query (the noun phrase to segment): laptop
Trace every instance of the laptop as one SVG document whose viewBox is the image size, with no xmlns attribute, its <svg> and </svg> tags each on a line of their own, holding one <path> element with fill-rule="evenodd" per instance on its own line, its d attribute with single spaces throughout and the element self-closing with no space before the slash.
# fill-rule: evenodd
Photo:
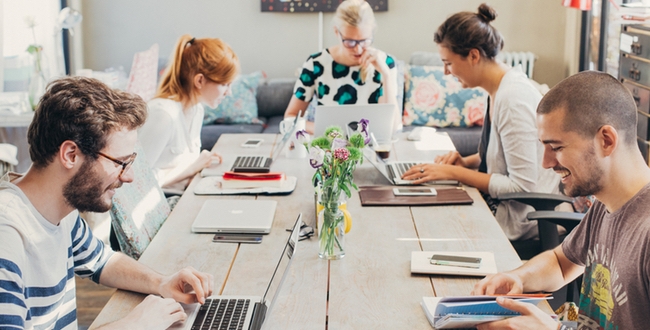
<svg viewBox="0 0 650 330">
<path fill-rule="evenodd" d="M 283 249 L 275 269 L 270 279 L 265 292 L 263 296 L 209 296 L 203 305 L 196 304 L 184 305 L 188 318 L 183 324 L 178 324 L 168 329 L 243 329 L 258 330 L 263 328 L 266 315 L 270 315 L 275 302 L 287 275 L 297 249 L 302 215 L 300 214 L 294 224 L 290 235 Z"/>
<path fill-rule="evenodd" d="M 283 134 L 281 139 L 274 149 L 271 157 L 257 156 L 237 156 L 231 168 L 231 171 L 235 172 L 270 173 L 270 166 L 275 159 L 282 151 L 290 139 L 292 134 L 294 133 L 294 130 L 290 129 Z M 292 127 L 295 127 L 298 120 L 302 115 L 302 111 L 300 111 L 294 121 Z"/>
<path fill-rule="evenodd" d="M 324 106 L 317 106 L 315 111 L 314 132 L 315 136 L 322 136 L 329 126 L 338 126 L 343 129 L 351 122 L 358 121 L 363 118 L 369 120 L 369 129 L 375 136 L 379 143 L 391 143 L 393 131 L 395 105 L 391 104 L 368 104 L 366 105 L 346 105 Z"/>
<path fill-rule="evenodd" d="M 374 151 L 368 147 L 363 149 L 364 157 L 393 185 L 414 185 L 413 181 L 402 179 L 403 174 L 411 168 L 412 166 L 427 163 L 425 162 L 416 162 L 418 161 L 409 162 L 391 161 L 387 162 L 377 155 Z M 436 185 L 457 185 L 460 183 L 456 180 L 437 180 L 428 182 L 425 184 Z"/>
<path fill-rule="evenodd" d="M 227 233 L 250 234 L 268 234 L 272 226 L 277 202 L 270 200 L 236 199 L 209 199 L 204 202 L 191 227 L 192 232 L 199 233 Z"/>
</svg>

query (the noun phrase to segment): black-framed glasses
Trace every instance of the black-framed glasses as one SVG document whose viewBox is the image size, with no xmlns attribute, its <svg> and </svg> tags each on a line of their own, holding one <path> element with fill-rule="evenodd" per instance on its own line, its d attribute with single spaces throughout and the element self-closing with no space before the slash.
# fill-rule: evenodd
<svg viewBox="0 0 650 330">
<path fill-rule="evenodd" d="M 339 35 L 341 39 L 341 41 L 344 47 L 349 48 L 355 48 L 358 44 L 361 48 L 365 48 L 371 45 L 373 40 L 372 38 L 358 40 L 354 39 L 345 39 L 339 31 Z"/>
<path fill-rule="evenodd" d="M 126 172 L 128 171 L 136 159 L 137 153 L 135 152 L 131 155 L 127 161 L 121 161 L 116 159 L 101 152 L 98 152 L 99 155 L 109 160 L 122 167 L 122 168 L 118 177 L 119 179 Z"/>
</svg>

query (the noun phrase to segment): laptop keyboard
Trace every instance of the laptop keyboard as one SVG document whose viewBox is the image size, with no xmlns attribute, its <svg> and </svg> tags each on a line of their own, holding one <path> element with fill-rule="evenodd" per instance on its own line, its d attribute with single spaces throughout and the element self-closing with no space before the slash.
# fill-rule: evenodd
<svg viewBox="0 0 650 330">
<path fill-rule="evenodd" d="M 233 167 L 233 168 L 254 167 L 261 167 L 262 161 L 267 157 L 259 156 L 238 156 L 235 161 Z"/>
<path fill-rule="evenodd" d="M 393 166 L 397 172 L 395 176 L 395 177 L 400 178 L 402 177 L 405 172 L 418 163 L 406 162 L 401 162 L 399 163 L 394 163 Z"/>
<path fill-rule="evenodd" d="M 242 330 L 243 328 L 250 303 L 249 299 L 206 299 L 206 302 L 200 307 L 195 320 L 191 328 L 193 330 L 206 330 L 210 329 L 227 330 Z"/>
</svg>

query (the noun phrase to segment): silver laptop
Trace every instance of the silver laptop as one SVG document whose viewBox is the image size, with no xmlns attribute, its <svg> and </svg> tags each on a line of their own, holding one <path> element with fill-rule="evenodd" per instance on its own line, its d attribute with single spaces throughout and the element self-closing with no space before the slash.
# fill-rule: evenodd
<svg viewBox="0 0 650 330">
<path fill-rule="evenodd" d="M 346 105 L 324 106 L 317 106 L 315 111 L 314 132 L 315 136 L 322 136 L 327 128 L 334 125 L 344 129 L 351 122 L 358 121 L 363 118 L 369 120 L 369 129 L 375 136 L 379 143 L 391 143 L 394 124 L 394 117 L 395 105 L 391 104 L 369 104 L 367 105 Z"/>
<path fill-rule="evenodd" d="M 272 309 L 287 275 L 297 249 L 302 215 L 299 214 L 282 252 L 263 296 L 209 296 L 203 305 L 194 304 L 190 305 L 184 305 L 188 318 L 184 323 L 175 325 L 168 329 L 247 329 L 256 330 L 269 328 L 263 325 L 267 315 L 271 315 Z"/>
<path fill-rule="evenodd" d="M 252 234 L 266 234 L 270 232 L 273 223 L 275 211 L 277 205 L 277 201 L 267 200 L 239 199 L 209 199 L 204 202 L 191 227 L 193 233 L 229 233 Z"/>
<path fill-rule="evenodd" d="M 272 163 L 283 150 L 294 132 L 292 129 L 288 129 L 274 149 L 271 157 L 257 156 L 237 156 L 231 168 L 231 171 L 236 172 L 268 173 Z M 302 111 L 300 111 L 294 121 L 292 127 L 295 127 L 298 120 L 302 115 Z"/>
<path fill-rule="evenodd" d="M 391 161 L 387 162 L 378 156 L 373 150 L 368 147 L 363 149 L 364 157 L 393 185 L 414 185 L 413 181 L 402 179 L 403 174 L 413 166 L 428 163 L 426 162 L 407 162 Z M 428 182 L 425 184 L 438 185 L 457 185 L 460 183 L 456 180 L 437 180 Z"/>
</svg>

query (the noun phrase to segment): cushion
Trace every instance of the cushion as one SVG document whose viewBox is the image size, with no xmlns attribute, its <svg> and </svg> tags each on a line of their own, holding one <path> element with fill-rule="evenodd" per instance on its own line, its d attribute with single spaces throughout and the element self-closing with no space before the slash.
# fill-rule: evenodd
<svg viewBox="0 0 650 330">
<path fill-rule="evenodd" d="M 245 75 L 240 75 L 232 84 L 232 94 L 225 97 L 215 110 L 214 108 L 205 107 L 205 111 L 203 125 L 218 124 L 259 124 L 263 123 L 258 118 L 258 108 L 256 99 L 257 87 L 266 76 L 262 70 Z"/>
<path fill-rule="evenodd" d="M 422 125 L 440 127 L 469 127 L 477 125 L 482 125 L 487 98 L 487 93 L 480 88 L 463 89 L 461 83 L 454 77 L 450 75 L 444 75 L 444 67 L 410 65 L 407 70 L 405 85 L 405 113 L 404 124 L 409 125 Z"/>
</svg>

